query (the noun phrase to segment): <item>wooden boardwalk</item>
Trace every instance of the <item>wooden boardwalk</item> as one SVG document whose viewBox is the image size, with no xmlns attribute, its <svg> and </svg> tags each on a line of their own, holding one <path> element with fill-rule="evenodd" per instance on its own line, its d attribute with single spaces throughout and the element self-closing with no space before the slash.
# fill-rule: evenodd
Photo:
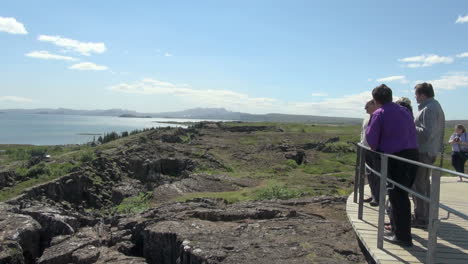
<svg viewBox="0 0 468 264">
<path fill-rule="evenodd" d="M 348 197 L 346 209 L 348 218 L 354 229 L 358 237 L 376 263 L 425 263 L 426 257 L 426 249 L 428 234 L 425 230 L 413 228 L 412 230 L 414 247 L 410 248 L 405 248 L 385 242 L 382 250 L 377 248 L 378 207 L 370 207 L 366 202 L 364 205 L 363 221 L 358 219 L 358 204 L 353 202 L 353 193 Z M 468 222 L 451 214 L 448 220 L 441 220 L 438 234 L 437 263 L 450 264 L 468 264 Z M 440 202 L 454 209 L 468 214 L 468 182 L 459 183 L 455 177 L 441 177 L 441 189 Z M 440 208 L 440 219 L 446 218 L 448 213 L 444 210 Z M 366 184 L 365 189 L 365 198 L 369 197 L 371 191 Z M 389 219 L 386 215 L 386 223 Z"/>
</svg>

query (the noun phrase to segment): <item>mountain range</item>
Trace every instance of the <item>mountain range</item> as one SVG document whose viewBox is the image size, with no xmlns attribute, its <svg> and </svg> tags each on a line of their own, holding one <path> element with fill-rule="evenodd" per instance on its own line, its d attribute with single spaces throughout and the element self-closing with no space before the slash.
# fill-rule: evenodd
<svg viewBox="0 0 468 264">
<path fill-rule="evenodd" d="M 166 118 L 200 119 L 221 120 L 230 120 L 252 122 L 291 122 L 310 123 L 333 124 L 360 124 L 363 120 L 358 118 L 336 117 L 319 116 L 307 115 L 295 115 L 275 113 L 263 114 L 253 114 L 229 111 L 223 108 L 196 108 L 172 112 L 150 113 L 140 113 L 132 110 L 120 109 L 94 110 L 79 110 L 63 108 L 54 109 L 44 108 L 39 109 L 4 109 L 0 112 L 9 113 L 36 114 L 72 115 L 101 116 L 143 117 Z"/>
</svg>

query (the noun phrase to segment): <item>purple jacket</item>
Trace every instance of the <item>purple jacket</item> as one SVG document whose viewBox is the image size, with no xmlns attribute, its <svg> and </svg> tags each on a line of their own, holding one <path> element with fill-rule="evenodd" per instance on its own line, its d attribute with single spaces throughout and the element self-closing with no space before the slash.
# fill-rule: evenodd
<svg viewBox="0 0 468 264">
<path fill-rule="evenodd" d="M 399 152 L 408 149 L 418 149 L 416 129 L 412 116 L 407 109 L 394 103 L 387 103 L 373 113 L 369 124 L 366 131 L 366 138 L 369 145 L 372 149 L 391 154 Z"/>
</svg>

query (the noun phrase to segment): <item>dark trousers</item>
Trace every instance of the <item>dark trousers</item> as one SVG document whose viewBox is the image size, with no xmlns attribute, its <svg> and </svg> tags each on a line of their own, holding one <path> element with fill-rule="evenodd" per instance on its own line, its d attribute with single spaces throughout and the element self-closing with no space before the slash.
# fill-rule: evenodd
<svg viewBox="0 0 468 264">
<path fill-rule="evenodd" d="M 388 191 L 389 199 L 392 208 L 390 216 L 393 232 L 399 240 L 406 241 L 412 241 L 411 230 L 411 207 L 409 197 L 407 192 L 395 186 L 394 188 Z M 388 171 L 389 178 L 402 185 L 409 188 L 412 186 L 417 172 L 417 166 L 393 159 L 389 158 Z M 408 150 L 404 150 L 393 155 L 416 161 L 418 160 L 419 152 L 415 149 Z"/>
<path fill-rule="evenodd" d="M 368 181 L 371 192 L 372 198 L 377 202 L 379 202 L 380 186 L 380 177 L 379 177 L 372 172 L 370 171 L 366 171 Z M 373 169 L 379 172 L 380 172 L 381 164 L 380 155 L 373 152 L 367 151 L 366 154 L 366 164 L 367 164 Z"/>
<path fill-rule="evenodd" d="M 453 152 L 452 155 L 452 164 L 456 171 L 459 172 L 464 173 L 465 171 L 465 163 L 467 159 L 461 152 Z"/>
</svg>

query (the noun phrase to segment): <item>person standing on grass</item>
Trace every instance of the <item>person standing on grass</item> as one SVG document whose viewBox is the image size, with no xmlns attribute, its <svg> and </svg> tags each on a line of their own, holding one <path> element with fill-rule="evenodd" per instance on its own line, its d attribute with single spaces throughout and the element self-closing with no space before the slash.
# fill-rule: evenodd
<svg viewBox="0 0 468 264">
<path fill-rule="evenodd" d="M 438 154 L 442 152 L 443 148 L 445 124 L 445 116 L 442 108 L 438 101 L 433 98 L 435 97 L 433 86 L 429 83 L 420 83 L 415 86 L 415 95 L 418 105 L 418 111 L 415 117 L 415 123 L 417 131 L 417 135 L 419 148 L 419 161 L 426 164 L 433 165 Z M 429 216 L 429 203 L 413 195 L 414 207 L 414 218 L 412 222 L 413 227 L 423 228 L 427 227 Z M 414 190 L 424 196 L 429 197 L 430 193 L 430 169 L 419 167 L 413 187 Z"/>
<path fill-rule="evenodd" d="M 380 178 L 372 172 L 366 170 L 366 174 L 371 192 L 371 197 L 363 201 L 368 202 L 372 206 L 378 206 L 379 202 L 380 184 Z M 368 126 L 371 117 L 375 110 L 377 110 L 374 100 L 371 100 L 366 103 L 365 108 L 367 114 L 363 121 L 361 135 L 361 144 L 365 146 L 369 147 L 366 138 L 366 130 Z M 376 171 L 380 171 L 380 160 L 378 155 L 370 151 L 366 151 L 365 159 L 367 164 Z"/>
<path fill-rule="evenodd" d="M 414 124 L 413 118 L 408 110 L 404 107 L 392 102 L 392 90 L 384 84 L 373 89 L 372 93 L 375 103 L 378 108 L 373 114 L 366 132 L 366 138 L 369 145 L 372 149 L 381 152 L 394 155 L 412 160 L 418 160 L 418 150 L 416 134 L 416 128 Z M 386 241 L 406 247 L 412 247 L 411 222 L 411 207 L 409 197 L 407 192 L 395 186 L 394 188 L 388 191 L 389 199 L 392 208 L 390 216 L 392 232 L 386 233 L 384 237 Z M 388 177 L 398 183 L 409 188 L 412 184 L 417 171 L 417 166 L 398 160 L 389 158 L 388 163 Z"/>
<path fill-rule="evenodd" d="M 465 168 L 465 163 L 468 157 L 468 134 L 466 133 L 466 129 L 463 125 L 459 124 L 455 126 L 454 134 L 450 138 L 449 142 L 452 146 L 452 164 L 456 171 L 461 173 L 465 173 L 464 166 Z M 463 181 L 463 177 L 459 177 L 459 182 Z"/>
</svg>

